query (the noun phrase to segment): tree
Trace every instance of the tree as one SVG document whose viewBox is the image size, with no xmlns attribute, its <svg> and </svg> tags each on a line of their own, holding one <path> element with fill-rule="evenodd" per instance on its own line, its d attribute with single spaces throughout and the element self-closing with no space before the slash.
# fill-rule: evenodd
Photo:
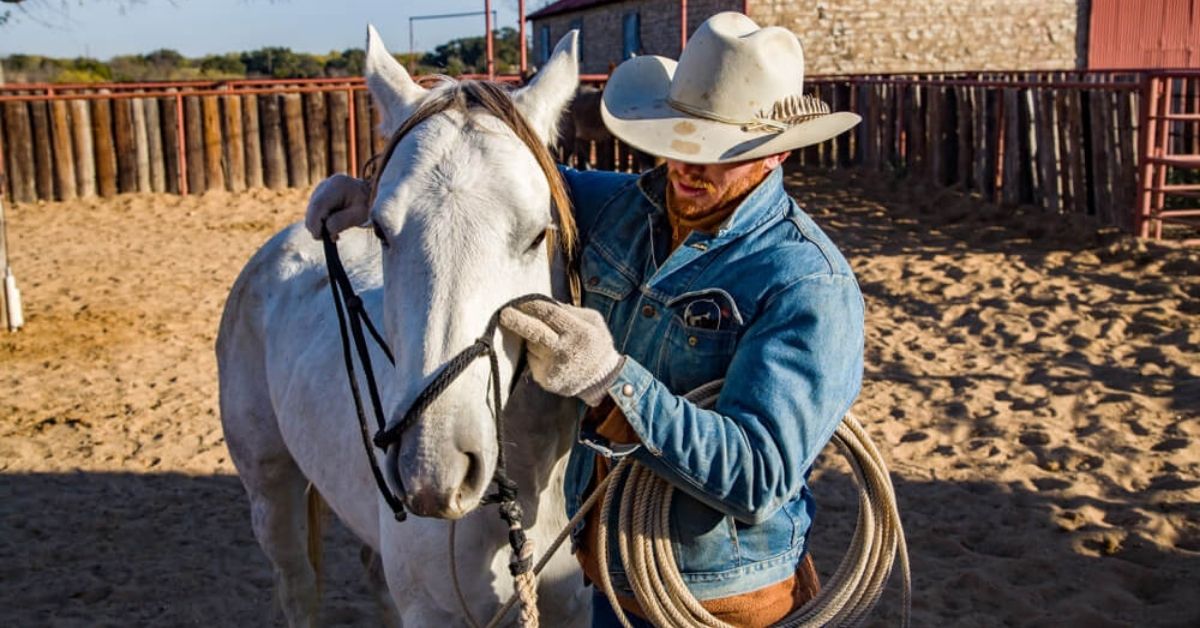
<svg viewBox="0 0 1200 628">
<path fill-rule="evenodd" d="M 441 72 L 452 76 L 467 73 L 486 73 L 487 67 L 485 36 L 476 36 L 452 40 L 435 48 L 433 52 L 427 54 L 421 58 L 421 64 L 434 68 Z M 500 73 L 515 73 L 519 67 L 519 35 L 515 28 L 508 27 L 493 31 L 496 71 Z"/>
</svg>

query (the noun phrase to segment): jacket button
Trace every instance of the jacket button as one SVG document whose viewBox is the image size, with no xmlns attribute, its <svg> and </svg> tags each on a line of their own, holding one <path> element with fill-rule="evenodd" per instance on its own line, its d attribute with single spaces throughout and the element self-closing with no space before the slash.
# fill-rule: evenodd
<svg viewBox="0 0 1200 628">
<path fill-rule="evenodd" d="M 689 345 L 693 347 L 697 345 L 698 344 L 698 340 L 696 336 L 689 336 L 688 340 L 687 341 Z"/>
<path fill-rule="evenodd" d="M 626 397 L 632 397 L 634 393 L 634 388 L 631 384 L 624 384 L 621 390 L 622 394 Z"/>
<path fill-rule="evenodd" d="M 655 315 L 656 311 L 654 307 L 650 305 L 644 305 L 641 311 L 642 315 L 647 318 L 651 318 Z"/>
<path fill-rule="evenodd" d="M 587 282 L 589 286 L 596 286 L 599 284 L 600 280 L 598 276 L 593 276 L 589 278 Z"/>
</svg>

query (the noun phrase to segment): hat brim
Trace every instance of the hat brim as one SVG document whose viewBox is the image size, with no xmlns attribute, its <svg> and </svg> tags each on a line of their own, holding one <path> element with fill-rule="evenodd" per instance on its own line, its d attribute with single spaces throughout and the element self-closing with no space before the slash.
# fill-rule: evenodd
<svg viewBox="0 0 1200 628">
<path fill-rule="evenodd" d="M 745 131 L 738 125 L 692 116 L 670 106 L 667 101 L 677 62 L 660 56 L 643 56 L 628 60 L 615 70 L 605 88 L 601 102 L 601 114 L 605 125 L 615 137 L 637 149 L 655 156 L 696 164 L 728 163 L 760 158 L 826 141 L 852 128 L 861 121 L 861 116 L 847 112 L 835 112 L 794 125 L 782 132 Z"/>
</svg>

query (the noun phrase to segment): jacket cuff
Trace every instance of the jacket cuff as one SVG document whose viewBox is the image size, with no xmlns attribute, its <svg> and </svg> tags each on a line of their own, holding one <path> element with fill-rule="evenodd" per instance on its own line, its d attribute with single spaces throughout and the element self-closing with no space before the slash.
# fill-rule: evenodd
<svg viewBox="0 0 1200 628">
<path fill-rule="evenodd" d="M 658 456 L 662 450 L 654 444 L 646 417 L 647 413 L 648 393 L 656 380 L 648 370 L 634 359 L 626 357 L 609 386 L 608 393 L 641 443 L 651 454 Z"/>
</svg>

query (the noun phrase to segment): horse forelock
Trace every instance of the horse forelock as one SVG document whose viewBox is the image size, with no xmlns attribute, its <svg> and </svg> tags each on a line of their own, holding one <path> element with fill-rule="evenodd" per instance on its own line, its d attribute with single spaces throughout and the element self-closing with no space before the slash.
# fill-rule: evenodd
<svg viewBox="0 0 1200 628">
<path fill-rule="evenodd" d="M 384 169 L 398 145 L 406 135 L 422 123 L 436 115 L 449 111 L 457 111 L 467 115 L 476 111 L 482 111 L 502 121 L 530 151 L 548 183 L 557 229 L 547 234 L 546 243 L 550 264 L 554 263 L 556 250 L 562 253 L 566 262 L 572 299 L 578 304 L 581 296 L 576 263 L 578 232 L 563 179 L 547 147 L 527 121 L 507 90 L 493 83 L 472 80 L 456 81 L 447 77 L 439 77 L 440 82 L 409 118 L 405 120 L 392 136 L 383 151 L 372 156 L 364 166 L 364 177 L 371 181 L 371 205 L 373 205 Z"/>
</svg>

